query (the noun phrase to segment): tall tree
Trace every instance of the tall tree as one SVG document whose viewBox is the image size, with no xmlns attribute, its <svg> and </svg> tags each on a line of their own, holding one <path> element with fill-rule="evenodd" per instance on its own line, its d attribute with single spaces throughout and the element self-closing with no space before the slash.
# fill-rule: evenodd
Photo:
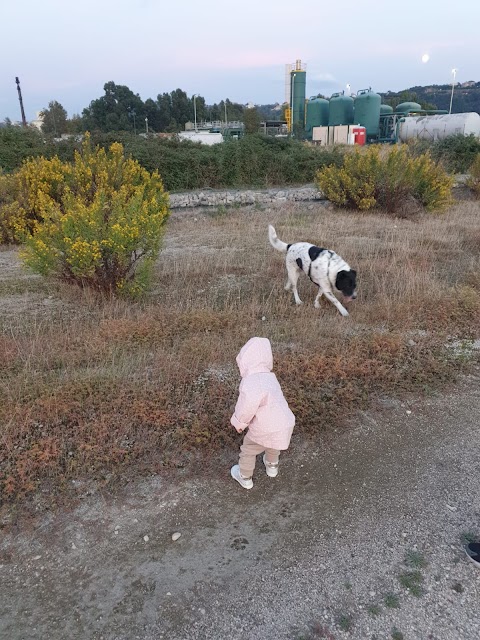
<svg viewBox="0 0 480 640">
<path fill-rule="evenodd" d="M 111 81 L 104 85 L 105 95 L 91 102 L 89 106 L 83 110 L 84 128 L 88 130 L 98 130 L 106 132 L 111 131 L 119 131 L 124 130 L 137 132 L 143 130 L 144 122 L 146 115 L 145 106 L 139 95 L 132 92 L 127 86 L 121 85 L 117 85 Z"/>
<path fill-rule="evenodd" d="M 245 134 L 251 134 L 258 133 L 260 125 L 261 119 L 259 112 L 256 108 L 245 108 L 243 115 L 243 121 L 245 128 Z"/>
<path fill-rule="evenodd" d="M 52 101 L 48 103 L 48 108 L 44 109 L 40 114 L 43 119 L 42 132 L 48 135 L 53 135 L 57 137 L 68 131 L 67 116 L 67 112 L 63 106 L 57 101 Z"/>
</svg>

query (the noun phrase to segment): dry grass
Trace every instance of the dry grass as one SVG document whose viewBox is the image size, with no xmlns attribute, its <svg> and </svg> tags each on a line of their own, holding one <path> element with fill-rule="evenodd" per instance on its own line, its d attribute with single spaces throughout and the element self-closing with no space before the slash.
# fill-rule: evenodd
<svg viewBox="0 0 480 640">
<path fill-rule="evenodd" d="M 214 458 L 234 457 L 239 437 L 228 425 L 239 383 L 234 357 L 247 338 L 260 334 L 271 338 L 275 356 L 275 370 L 297 418 L 297 434 L 311 435 L 338 424 L 359 407 L 366 406 L 372 394 L 424 389 L 451 378 L 454 369 L 444 345 L 449 336 L 477 338 L 480 324 L 480 205 L 467 201 L 440 216 L 427 215 L 414 222 L 384 216 L 330 212 L 318 206 L 310 212 L 305 205 L 291 205 L 269 211 L 233 210 L 224 215 L 192 214 L 172 217 L 157 267 L 154 292 L 143 304 L 104 300 L 23 276 L 13 253 L 0 252 L 0 260 L 10 266 L 0 284 L 0 437 L 0 479 L 5 499 L 27 494 L 42 486 L 57 488 L 73 477 L 116 477 L 189 465 L 208 447 Z M 314 287 L 305 277 L 300 280 L 300 295 L 306 304 L 297 308 L 290 293 L 284 292 L 285 274 L 282 256 L 269 246 L 266 223 L 272 222 L 283 241 L 311 240 L 340 252 L 359 273 L 359 296 L 345 320 L 325 301 L 320 310 L 313 309 Z"/>
</svg>

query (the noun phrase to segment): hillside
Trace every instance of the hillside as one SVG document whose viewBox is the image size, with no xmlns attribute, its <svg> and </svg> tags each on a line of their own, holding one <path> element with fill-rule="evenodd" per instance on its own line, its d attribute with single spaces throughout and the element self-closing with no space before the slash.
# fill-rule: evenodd
<svg viewBox="0 0 480 640">
<path fill-rule="evenodd" d="M 413 100 L 420 103 L 427 108 L 431 104 L 431 108 L 435 108 L 448 110 L 450 105 L 451 89 L 451 85 L 431 85 L 427 86 L 415 86 L 399 92 L 389 92 L 381 94 L 384 101 L 394 105 L 404 100 Z M 455 86 L 452 110 L 453 113 L 470 112 L 475 112 L 480 113 L 480 82 L 468 81 L 470 82 L 460 83 Z"/>
</svg>

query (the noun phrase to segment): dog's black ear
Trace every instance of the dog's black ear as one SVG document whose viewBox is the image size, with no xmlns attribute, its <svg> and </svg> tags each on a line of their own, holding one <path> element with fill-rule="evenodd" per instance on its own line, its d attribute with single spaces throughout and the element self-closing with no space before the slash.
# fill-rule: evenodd
<svg viewBox="0 0 480 640">
<path fill-rule="evenodd" d="M 350 269 L 350 272 L 355 278 L 357 274 L 356 270 L 352 269 Z"/>
</svg>

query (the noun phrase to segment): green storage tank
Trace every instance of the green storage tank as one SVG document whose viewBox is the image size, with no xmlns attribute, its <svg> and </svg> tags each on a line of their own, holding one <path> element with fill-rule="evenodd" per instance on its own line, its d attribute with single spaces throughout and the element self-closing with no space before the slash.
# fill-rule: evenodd
<svg viewBox="0 0 480 640">
<path fill-rule="evenodd" d="M 328 100 L 321 98 L 312 98 L 307 102 L 306 109 L 306 125 L 305 127 L 307 138 L 312 140 L 312 133 L 313 127 L 324 126 L 328 126 L 329 118 L 329 104 Z"/>
<path fill-rule="evenodd" d="M 398 105 L 397 106 L 395 110 L 397 114 L 402 114 L 406 115 L 410 112 L 415 112 L 420 111 L 422 110 L 421 105 L 415 102 L 405 102 Z"/>
<path fill-rule="evenodd" d="M 329 105 L 329 126 L 349 125 L 354 123 L 354 101 L 352 97 L 346 96 L 342 93 L 337 93 L 332 95 Z"/>
<path fill-rule="evenodd" d="M 381 96 L 370 89 L 359 90 L 354 102 L 354 123 L 365 127 L 367 140 L 377 138 L 379 133 L 379 126 L 381 102 Z"/>
<path fill-rule="evenodd" d="M 291 77 L 290 88 L 291 92 L 290 97 L 290 103 L 292 107 L 292 130 L 295 134 L 296 129 L 300 128 L 304 131 L 305 123 L 305 110 L 306 88 L 306 73 L 305 69 L 302 69 L 301 61 L 297 60 L 295 69 L 291 71 Z"/>
<path fill-rule="evenodd" d="M 389 115 L 393 114 L 393 107 L 389 105 L 383 104 L 381 104 L 380 107 L 380 115 Z"/>
</svg>

